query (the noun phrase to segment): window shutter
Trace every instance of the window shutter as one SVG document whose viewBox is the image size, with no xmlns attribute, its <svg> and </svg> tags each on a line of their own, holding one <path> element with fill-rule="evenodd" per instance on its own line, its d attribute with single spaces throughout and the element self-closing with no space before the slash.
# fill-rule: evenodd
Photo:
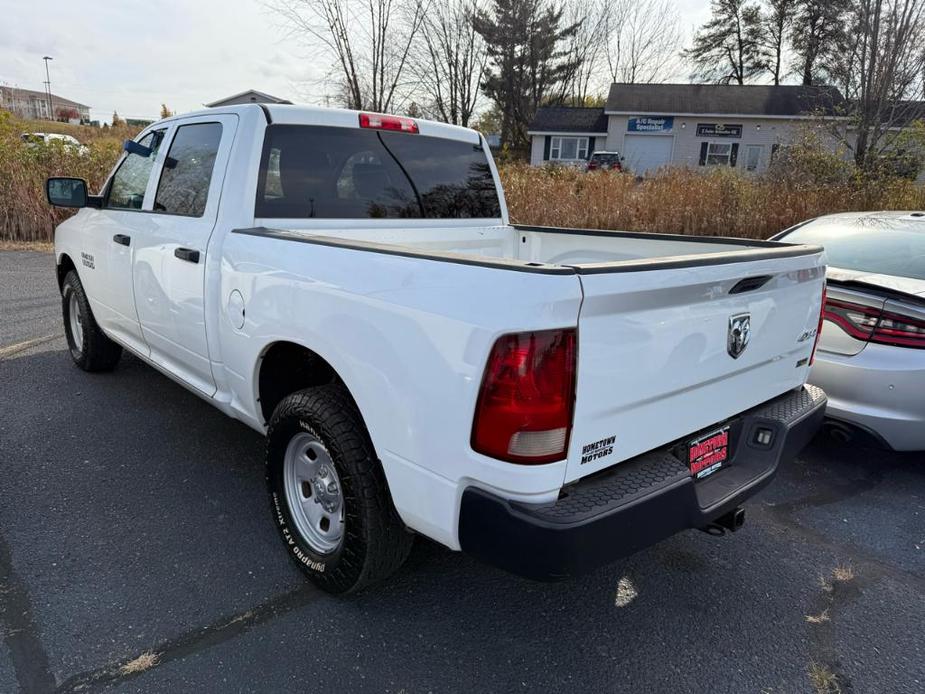
<svg viewBox="0 0 925 694">
<path fill-rule="evenodd" d="M 588 148 L 586 154 L 586 160 L 590 160 L 592 154 L 595 149 L 595 137 L 589 137 L 588 142 Z"/>
<path fill-rule="evenodd" d="M 546 135 L 544 142 L 543 161 L 548 161 L 550 156 L 551 136 Z"/>
<path fill-rule="evenodd" d="M 731 145 L 730 164 L 731 167 L 736 167 L 737 162 L 737 158 L 739 147 L 739 143 L 734 143 Z"/>
<path fill-rule="evenodd" d="M 705 166 L 707 157 L 708 146 L 708 142 L 702 142 L 700 149 L 699 166 Z"/>
</svg>

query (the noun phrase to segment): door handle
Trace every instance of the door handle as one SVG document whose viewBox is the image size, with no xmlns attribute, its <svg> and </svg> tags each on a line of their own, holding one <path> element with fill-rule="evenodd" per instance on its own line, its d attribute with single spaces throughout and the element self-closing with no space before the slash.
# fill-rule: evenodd
<svg viewBox="0 0 925 694">
<path fill-rule="evenodd" d="M 130 236 L 123 234 L 115 234 L 113 237 L 113 241 L 117 243 L 125 246 L 129 246 L 131 241 Z"/>
<path fill-rule="evenodd" d="M 175 257 L 188 262 L 198 263 L 200 255 L 199 251 L 185 248 L 176 248 L 174 252 Z"/>
</svg>

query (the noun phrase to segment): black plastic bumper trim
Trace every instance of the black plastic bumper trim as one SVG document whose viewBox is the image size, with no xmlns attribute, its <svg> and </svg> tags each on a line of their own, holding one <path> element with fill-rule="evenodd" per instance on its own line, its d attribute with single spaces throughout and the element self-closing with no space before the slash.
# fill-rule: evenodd
<svg viewBox="0 0 925 694">
<path fill-rule="evenodd" d="M 826 399 L 821 389 L 806 385 L 756 407 L 730 420 L 732 454 L 727 466 L 703 480 L 695 481 L 675 454 L 681 442 L 620 463 L 571 487 L 554 505 L 533 506 L 511 501 L 472 486 L 463 492 L 459 523 L 459 538 L 463 550 L 488 563 L 533 580 L 555 580 L 578 575 L 658 542 L 682 530 L 704 527 L 740 505 L 771 481 L 781 461 L 790 461 L 811 440 L 823 421 Z M 772 429 L 773 437 L 770 446 L 761 446 L 753 440 L 757 428 Z"/>
</svg>

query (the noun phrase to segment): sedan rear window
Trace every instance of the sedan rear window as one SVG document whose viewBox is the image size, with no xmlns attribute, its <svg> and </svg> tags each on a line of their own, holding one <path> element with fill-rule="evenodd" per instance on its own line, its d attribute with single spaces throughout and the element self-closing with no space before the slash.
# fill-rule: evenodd
<svg viewBox="0 0 925 694">
<path fill-rule="evenodd" d="M 267 129 L 259 177 L 255 213 L 257 218 L 494 218 L 500 216 L 500 205 L 487 157 L 480 144 L 414 134 L 353 128 L 291 125 L 271 125 Z"/>
<path fill-rule="evenodd" d="M 828 265 L 837 268 L 925 280 L 925 219 L 917 220 L 870 217 L 846 222 L 837 220 L 812 222 L 795 230 L 781 238 L 783 242 L 817 244 L 825 248 Z"/>
<path fill-rule="evenodd" d="M 591 160 L 603 164 L 614 164 L 620 162 L 620 155 L 616 153 L 593 153 Z"/>
</svg>

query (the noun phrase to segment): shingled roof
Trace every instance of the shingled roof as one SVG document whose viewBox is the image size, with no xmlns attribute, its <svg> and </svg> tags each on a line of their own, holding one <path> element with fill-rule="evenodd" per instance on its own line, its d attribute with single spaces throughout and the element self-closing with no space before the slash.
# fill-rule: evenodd
<svg viewBox="0 0 925 694">
<path fill-rule="evenodd" d="M 789 117 L 812 114 L 837 115 L 838 107 L 845 102 L 840 92 L 832 86 L 776 85 L 637 84 L 613 83 L 610 89 L 605 111 L 611 113 L 656 114 L 724 114 L 750 116 L 780 116 Z"/>
<path fill-rule="evenodd" d="M 541 107 L 537 111 L 535 116 L 529 127 L 529 132 L 541 132 L 592 133 L 607 134 L 607 119 L 603 108 L 573 107 Z"/>
</svg>

